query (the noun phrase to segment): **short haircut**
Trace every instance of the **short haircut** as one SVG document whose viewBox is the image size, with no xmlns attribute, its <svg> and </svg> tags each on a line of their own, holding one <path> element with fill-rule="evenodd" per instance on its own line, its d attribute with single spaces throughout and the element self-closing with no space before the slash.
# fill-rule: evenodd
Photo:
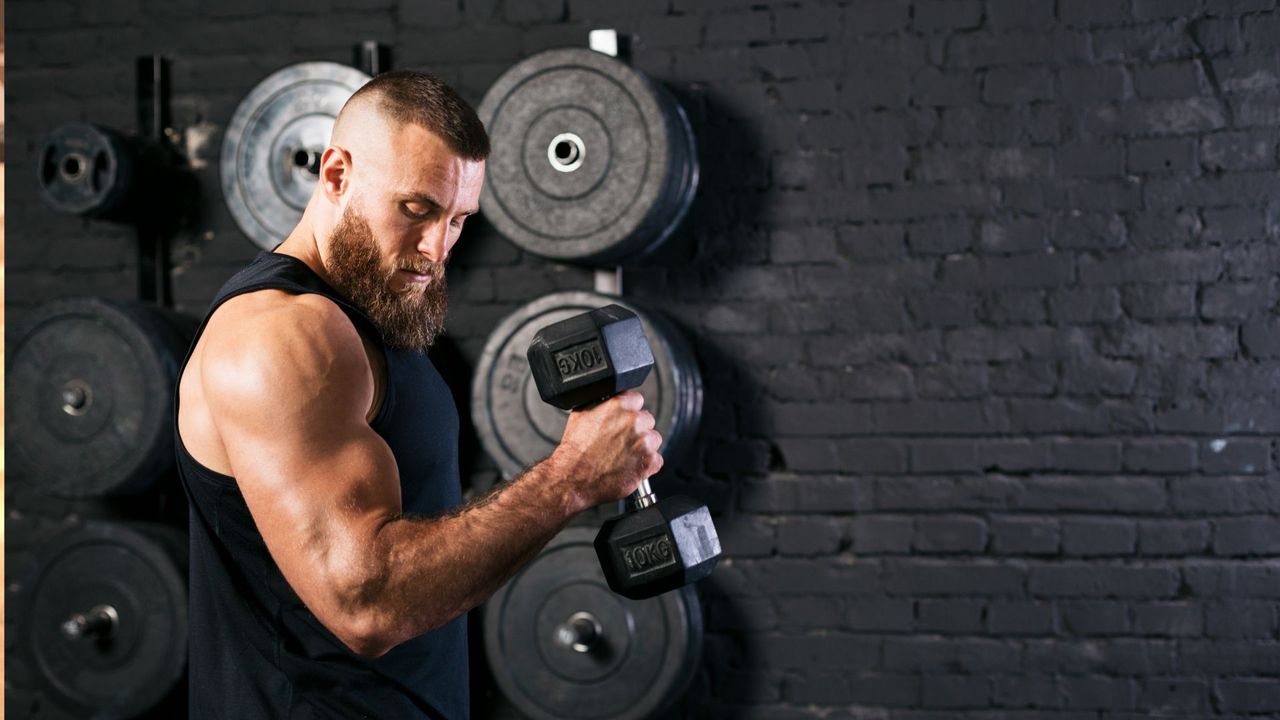
<svg viewBox="0 0 1280 720">
<path fill-rule="evenodd" d="M 428 129 L 441 137 L 452 151 L 465 159 L 478 161 L 486 159 L 490 151 L 489 137 L 474 109 L 452 88 L 437 77 L 423 72 L 401 70 L 381 73 L 357 90 L 348 101 L 348 105 L 358 98 L 372 100 L 386 116 L 400 123 L 409 123 Z"/>
</svg>

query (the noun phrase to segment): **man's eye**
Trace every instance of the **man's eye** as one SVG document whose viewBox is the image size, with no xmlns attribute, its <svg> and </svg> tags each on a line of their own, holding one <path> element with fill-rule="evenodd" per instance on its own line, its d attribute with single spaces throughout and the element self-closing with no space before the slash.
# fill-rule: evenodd
<svg viewBox="0 0 1280 720">
<path fill-rule="evenodd" d="M 408 217 L 415 220 L 423 220 L 429 217 L 431 211 L 421 212 L 416 212 L 407 206 L 402 206 L 402 213 Z"/>
</svg>

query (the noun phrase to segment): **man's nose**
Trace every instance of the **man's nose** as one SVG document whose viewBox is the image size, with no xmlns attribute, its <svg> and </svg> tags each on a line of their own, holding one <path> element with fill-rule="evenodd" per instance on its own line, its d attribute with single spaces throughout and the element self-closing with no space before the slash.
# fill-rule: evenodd
<svg viewBox="0 0 1280 720">
<path fill-rule="evenodd" d="M 418 241 L 417 248 L 418 252 L 433 262 L 443 262 L 448 250 L 448 240 L 449 226 L 447 221 L 429 223 L 424 229 L 423 234 Z"/>
</svg>

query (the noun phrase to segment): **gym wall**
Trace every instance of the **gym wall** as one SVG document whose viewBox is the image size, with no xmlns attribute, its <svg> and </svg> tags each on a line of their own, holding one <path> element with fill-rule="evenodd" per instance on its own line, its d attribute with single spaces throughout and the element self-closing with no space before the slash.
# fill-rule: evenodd
<svg viewBox="0 0 1280 720">
<path fill-rule="evenodd" d="M 1280 714 L 1280 68 L 1280 11 L 1275 0 L 853 0 L 849 2 L 488 0 L 219 0 L 11 0 L 6 4 L 7 324 L 11 329 L 40 302 L 72 296 L 135 297 L 135 237 L 130 227 L 57 215 L 38 200 L 34 160 L 44 134 L 63 121 L 86 120 L 134 131 L 134 58 L 159 52 L 171 60 L 173 137 L 200 180 L 199 217 L 170 244 L 177 309 L 200 316 L 218 286 L 258 251 L 239 231 L 222 198 L 217 165 L 224 130 L 239 100 L 269 72 L 306 59 L 351 63 L 353 43 L 376 39 L 392 48 L 392 66 L 438 73 L 475 104 L 506 67 L 544 48 L 585 45 L 588 30 L 606 26 L 634 36 L 631 64 L 667 86 L 688 112 L 700 148 L 701 184 L 689 216 L 664 250 L 625 271 L 625 296 L 666 312 L 690 339 L 706 385 L 701 429 L 688 460 L 654 483 L 658 491 L 690 494 L 712 507 L 726 556 L 701 589 L 707 632 L 702 663 L 680 714 L 715 718 L 1018 718 L 1223 717 Z M 481 220 L 467 228 L 450 267 L 449 336 L 464 383 L 494 325 L 519 306 L 549 292 L 592 288 L 592 271 L 526 255 Z M 495 466 L 473 447 L 465 481 L 479 488 L 495 481 Z"/>
</svg>

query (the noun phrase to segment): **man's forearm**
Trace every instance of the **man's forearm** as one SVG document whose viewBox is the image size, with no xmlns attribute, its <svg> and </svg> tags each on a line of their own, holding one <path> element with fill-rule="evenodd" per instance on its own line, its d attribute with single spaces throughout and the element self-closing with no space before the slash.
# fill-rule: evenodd
<svg viewBox="0 0 1280 720">
<path fill-rule="evenodd" d="M 487 599 L 554 536 L 583 505 L 551 457 L 520 476 L 448 515 L 432 518 L 401 517 L 388 522 L 379 529 L 371 553 L 378 580 L 369 584 L 361 599 L 362 610 L 372 622 L 371 641 L 376 654 L 451 621 Z"/>
</svg>

